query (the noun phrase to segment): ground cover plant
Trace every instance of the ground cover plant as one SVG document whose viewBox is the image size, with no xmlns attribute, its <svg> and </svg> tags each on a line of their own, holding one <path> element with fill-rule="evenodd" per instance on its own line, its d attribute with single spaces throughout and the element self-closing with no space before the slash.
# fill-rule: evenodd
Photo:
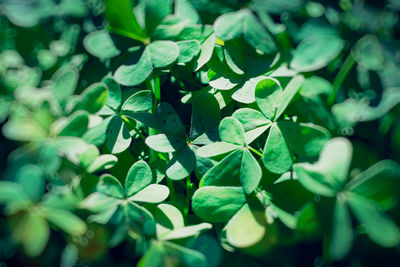
<svg viewBox="0 0 400 267">
<path fill-rule="evenodd" d="M 0 4 L 1 18 L 0 75 L 1 169 L 0 192 L 0 261 L 3 266 L 203 266 L 398 266 L 400 259 L 400 108 L 400 2 L 396 0 L 374 1 L 350 0 L 330 1 L 282 0 L 2 0 Z"/>
</svg>

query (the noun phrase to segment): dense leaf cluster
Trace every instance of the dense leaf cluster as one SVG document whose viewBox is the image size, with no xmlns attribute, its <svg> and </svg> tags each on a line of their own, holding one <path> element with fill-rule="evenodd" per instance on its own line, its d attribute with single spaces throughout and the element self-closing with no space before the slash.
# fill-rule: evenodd
<svg viewBox="0 0 400 267">
<path fill-rule="evenodd" d="M 236 0 L 209 1 L 205 0 L 5 0 L 0 2 L 1 13 L 0 84 L 0 115 L 2 138 L 0 195 L 1 215 L 0 261 L 14 265 L 108 266 L 113 265 L 165 266 L 286 265 L 360 264 L 389 265 L 399 261 L 400 187 L 400 53 L 399 0 L 376 1 Z"/>
</svg>

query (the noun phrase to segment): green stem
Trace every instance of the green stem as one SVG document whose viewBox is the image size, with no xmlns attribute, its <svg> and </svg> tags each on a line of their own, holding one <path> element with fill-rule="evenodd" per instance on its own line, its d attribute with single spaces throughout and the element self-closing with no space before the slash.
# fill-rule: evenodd
<svg viewBox="0 0 400 267">
<path fill-rule="evenodd" d="M 328 105 L 333 105 L 336 99 L 337 94 L 342 84 L 353 67 L 355 63 L 355 61 L 351 53 L 352 52 L 350 52 L 334 80 L 333 85 L 333 89 L 327 100 Z"/>
<path fill-rule="evenodd" d="M 187 216 L 189 212 L 190 205 L 190 201 L 192 196 L 192 190 L 193 184 L 191 182 L 190 177 L 189 175 L 186 179 L 186 192 L 185 207 L 184 212 L 185 216 Z"/>
<path fill-rule="evenodd" d="M 136 127 L 127 117 L 121 114 L 120 115 L 120 116 L 122 119 L 126 124 L 129 130 L 134 130 L 139 136 L 142 140 L 145 140 L 146 139 L 146 135 L 145 137 L 142 132 L 138 129 Z"/>
<path fill-rule="evenodd" d="M 170 193 L 170 197 L 171 201 L 176 201 L 176 195 L 174 187 L 173 180 L 167 177 L 166 178 L 166 183 L 169 189 Z"/>
<path fill-rule="evenodd" d="M 263 157 L 263 154 L 250 146 L 247 146 L 248 149 L 254 153 L 261 157 Z"/>
</svg>

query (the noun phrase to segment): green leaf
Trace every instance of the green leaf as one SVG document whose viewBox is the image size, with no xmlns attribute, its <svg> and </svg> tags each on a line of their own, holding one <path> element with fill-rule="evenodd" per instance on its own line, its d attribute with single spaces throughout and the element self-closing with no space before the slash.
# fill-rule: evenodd
<svg viewBox="0 0 400 267">
<path fill-rule="evenodd" d="M 317 163 L 307 168 L 324 174 L 326 181 L 334 188 L 338 191 L 342 189 L 347 180 L 348 175 L 351 162 L 352 154 L 352 146 L 350 142 L 347 139 L 340 137 L 332 139 L 324 146 L 319 159 Z"/>
<path fill-rule="evenodd" d="M 196 162 L 196 160 L 194 152 L 187 146 L 184 150 L 177 152 L 174 156 L 168 163 L 166 167 L 166 175 L 170 178 L 174 180 L 180 180 L 190 175 L 190 174 L 194 169 Z"/>
<path fill-rule="evenodd" d="M 61 68 L 55 72 L 51 79 L 52 81 L 51 91 L 56 100 L 62 105 L 65 105 L 67 100 L 74 92 L 78 81 L 79 75 L 76 69 L 68 66 Z"/>
<path fill-rule="evenodd" d="M 138 52 L 134 53 L 128 61 L 124 65 L 120 65 L 113 75 L 114 79 L 120 84 L 126 86 L 136 86 L 144 82 L 147 78 L 153 71 L 153 65 L 150 56 L 149 50 L 146 47 L 142 52 Z"/>
<path fill-rule="evenodd" d="M 122 115 L 123 114 L 127 114 L 133 112 L 141 112 L 146 111 L 152 108 L 153 102 L 153 97 L 151 91 L 147 90 L 143 90 L 136 93 L 130 96 L 123 104 L 121 108 Z"/>
<path fill-rule="evenodd" d="M 87 230 L 86 225 L 81 219 L 74 214 L 68 211 L 60 209 L 50 208 L 52 209 L 48 208 L 45 211 L 45 217 L 52 223 L 67 233 L 73 235 L 78 236 L 83 235 L 86 231 Z"/>
<path fill-rule="evenodd" d="M 46 131 L 35 121 L 31 119 L 26 118 L 17 119 L 9 120 L 2 128 L 2 133 L 7 139 L 21 141 L 33 141 L 42 139 L 46 137 L 47 135 Z"/>
<path fill-rule="evenodd" d="M 0 181 L 0 203 L 2 204 L 6 204 L 10 202 L 15 202 L 21 200 L 29 200 L 28 196 L 21 185 L 17 183 L 6 181 Z"/>
<path fill-rule="evenodd" d="M 299 72 L 307 72 L 314 71 L 320 69 L 324 67 L 331 61 L 339 55 L 342 50 L 344 46 L 344 42 L 341 38 L 334 35 L 315 35 L 302 40 L 295 50 L 293 54 L 293 58 L 290 64 L 291 68 Z"/>
<path fill-rule="evenodd" d="M 200 55 L 195 64 L 195 71 L 197 71 L 200 69 L 210 60 L 213 53 L 215 44 L 216 42 L 216 38 L 215 34 L 212 34 L 202 43 L 201 48 Z"/>
<path fill-rule="evenodd" d="M 196 10 L 188 0 L 175 0 L 175 16 L 183 18 L 190 21 L 191 23 L 196 24 L 201 24 L 201 19 L 199 15 Z"/>
<path fill-rule="evenodd" d="M 351 219 L 346 202 L 339 197 L 336 201 L 334 209 L 333 221 L 332 225 L 333 227 L 329 250 L 331 257 L 336 260 L 341 260 L 347 255 L 351 248 L 353 237 Z"/>
<path fill-rule="evenodd" d="M 217 223 L 218 222 L 226 222 L 243 206 L 246 201 L 245 195 L 243 191 L 240 187 L 233 187 L 211 186 L 202 187 L 195 192 L 192 199 L 192 207 L 195 214 L 204 220 Z"/>
<path fill-rule="evenodd" d="M 87 209 L 94 213 L 96 213 L 107 210 L 112 210 L 113 208 L 114 207 L 118 205 L 119 200 L 99 192 L 95 192 L 91 194 L 85 199 L 80 203 L 80 208 Z"/>
<path fill-rule="evenodd" d="M 163 68 L 168 66 L 175 62 L 178 59 L 180 52 L 179 46 L 175 43 L 171 41 L 154 41 L 147 46 L 148 52 L 150 56 L 152 64 L 154 68 Z"/>
<path fill-rule="evenodd" d="M 183 140 L 163 134 L 159 134 L 155 135 L 152 135 L 147 137 L 145 141 L 146 145 L 150 147 L 152 149 L 156 151 L 164 153 L 168 153 L 172 152 L 179 151 L 185 148 L 187 145 Z"/>
<path fill-rule="evenodd" d="M 160 240 L 168 240 L 181 239 L 193 236 L 197 236 L 201 233 L 212 228 L 212 225 L 208 223 L 200 223 L 200 224 L 188 226 L 174 230 L 161 237 Z"/>
<path fill-rule="evenodd" d="M 260 211 L 252 211 L 246 203 L 230 220 L 226 226 L 226 237 L 228 242 L 232 245 L 239 248 L 244 248 L 249 247 L 259 242 L 263 238 L 266 233 L 265 223 L 266 224 L 265 216 L 264 212 Z"/>
<path fill-rule="evenodd" d="M 179 209 L 172 205 L 163 203 L 158 205 L 156 210 L 154 213 L 155 218 L 158 224 L 162 226 L 161 230 L 162 230 L 160 233 L 158 228 L 157 230 L 157 236 L 170 232 L 171 229 L 179 229 L 184 227 L 184 219 L 182 214 Z"/>
<path fill-rule="evenodd" d="M 256 17 L 247 9 L 242 9 L 242 10 L 235 12 L 228 13 L 224 14 L 217 19 L 214 23 L 214 29 L 217 36 L 224 41 L 228 41 L 242 37 L 247 41 L 255 48 L 260 50 L 265 53 L 269 54 L 275 52 L 277 49 L 274 41 L 271 36 L 258 21 Z"/>
<path fill-rule="evenodd" d="M 152 182 L 153 178 L 152 172 L 148 164 L 144 161 L 141 160 L 134 163 L 129 170 L 125 181 L 125 189 L 127 197 L 129 197 L 133 195 L 141 190 L 147 186 Z"/>
<path fill-rule="evenodd" d="M 121 184 L 114 176 L 107 174 L 101 176 L 99 182 L 97 186 L 97 191 L 99 192 L 115 198 L 121 198 L 121 200 L 124 196 L 124 190 Z"/>
<path fill-rule="evenodd" d="M 130 0 L 122 0 L 116 1 L 110 0 L 106 0 L 106 5 L 105 16 L 109 22 L 112 30 L 117 33 L 137 40 L 142 41 L 146 39 L 146 35 L 141 28 L 133 12 L 133 7 Z"/>
<path fill-rule="evenodd" d="M 257 105 L 266 118 L 273 121 L 279 117 L 276 116 L 281 105 L 281 101 L 283 93 L 283 91 L 278 81 L 272 78 L 267 78 L 258 82 L 255 91 L 255 97 Z"/>
<path fill-rule="evenodd" d="M 87 171 L 89 173 L 94 173 L 100 171 L 101 171 L 112 168 L 118 162 L 118 158 L 116 156 L 108 154 L 103 154 L 98 157 L 88 166 Z"/>
<path fill-rule="evenodd" d="M 165 17 L 171 14 L 172 14 L 173 10 L 173 1 L 171 0 L 149 0 L 145 2 L 145 23 L 146 31 L 149 36 L 151 36 L 156 27 L 162 22 Z"/>
<path fill-rule="evenodd" d="M 276 122 L 283 135 L 291 151 L 295 154 L 299 156 L 310 157 L 315 157 L 319 155 L 324 146 L 329 140 L 330 136 L 329 132 L 325 129 L 316 125 L 311 124 L 299 123 L 294 122 L 290 121 L 283 120 L 278 122 Z"/>
<path fill-rule="evenodd" d="M 224 154 L 240 148 L 243 146 L 225 142 L 216 142 L 218 143 L 214 143 L 204 146 L 200 147 L 196 152 L 197 155 L 201 157 L 211 157 Z"/>
<path fill-rule="evenodd" d="M 167 198 L 169 194 L 169 190 L 167 186 L 156 184 L 151 184 L 141 190 L 130 197 L 128 199 L 131 201 L 137 202 L 154 203 L 158 203 L 162 202 Z"/>
<path fill-rule="evenodd" d="M 384 52 L 382 46 L 376 36 L 370 35 L 366 35 L 357 41 L 352 50 L 353 57 L 360 65 L 368 69 L 377 71 L 383 68 L 385 59 Z"/>
<path fill-rule="evenodd" d="M 251 78 L 246 81 L 241 83 L 234 88 L 234 90 L 236 90 L 232 95 L 232 99 L 236 100 L 236 101 L 241 103 L 248 104 L 255 102 L 255 90 L 257 83 L 261 80 L 265 78 L 265 76 L 259 76 L 257 77 Z"/>
<path fill-rule="evenodd" d="M 346 185 L 346 189 L 375 201 L 381 205 L 385 210 L 393 207 L 398 204 L 400 193 L 400 169 L 397 163 L 389 160 L 384 160 L 375 164 L 360 174 Z"/>
<path fill-rule="evenodd" d="M 232 117 L 236 118 L 242 125 L 244 129 L 245 133 L 245 139 L 247 145 L 251 143 L 268 129 L 271 125 L 271 121 L 264 116 L 263 114 L 258 111 L 248 108 L 242 108 L 235 111 L 232 115 Z"/>
<path fill-rule="evenodd" d="M 21 185 L 23 189 L 26 194 L 31 200 L 36 201 L 40 199 L 44 193 L 46 184 L 44 177 L 44 173 L 40 167 L 36 165 L 27 164 L 19 169 L 16 175 L 15 180 Z"/>
<path fill-rule="evenodd" d="M 277 124 L 273 124 L 270 130 L 267 140 L 265 144 L 263 156 L 263 162 L 266 168 L 270 171 L 274 173 L 281 174 L 289 170 L 293 163 L 292 156 L 285 139 L 282 133 Z"/>
<path fill-rule="evenodd" d="M 191 130 L 190 128 L 190 139 L 192 140 L 217 125 L 220 120 L 220 110 L 218 102 L 212 94 L 206 93 L 199 93 L 194 99 L 192 105 Z"/>
<path fill-rule="evenodd" d="M 304 81 L 304 77 L 300 75 L 299 75 L 297 76 L 296 76 L 292 79 L 290 81 L 285 88 L 281 97 L 280 105 L 275 116 L 276 119 L 280 117 L 287 107 L 302 85 Z"/>
<path fill-rule="evenodd" d="M 174 109 L 169 103 L 165 102 L 161 102 L 157 107 L 155 112 L 155 116 L 159 124 L 158 126 L 160 131 L 168 135 L 180 136 L 183 137 L 187 134 L 185 134 L 185 129 L 178 115 Z"/>
<path fill-rule="evenodd" d="M 94 56 L 102 59 L 106 59 L 118 56 L 121 52 L 114 43 L 110 35 L 106 30 L 102 30 L 92 32 L 86 36 L 83 41 L 83 45 L 88 52 Z"/>
<path fill-rule="evenodd" d="M 74 136 L 79 137 L 83 135 L 87 130 L 89 123 L 89 119 L 88 115 L 84 112 L 80 112 L 78 111 L 73 114 L 62 123 L 63 124 L 61 130 L 58 135 L 61 136 Z"/>
<path fill-rule="evenodd" d="M 257 187 L 261 179 L 262 175 L 262 171 L 260 166 L 257 161 L 254 157 L 247 149 L 243 149 L 243 153 L 241 161 L 240 172 L 240 182 L 242 186 L 245 193 L 249 194 L 254 191 Z"/>
<path fill-rule="evenodd" d="M 181 63 L 187 63 L 191 61 L 198 55 L 201 49 L 201 45 L 199 41 L 195 40 L 188 40 L 186 41 L 180 41 L 176 43 L 178 45 L 179 49 L 179 53 L 178 62 Z"/>
<path fill-rule="evenodd" d="M 373 241 L 382 246 L 387 247 L 392 247 L 400 243 L 400 233 L 398 228 L 392 219 L 386 215 L 382 212 L 377 204 L 363 197 L 349 192 L 348 197 L 348 202 L 352 211 L 361 224 L 365 229 L 368 235 Z"/>
<path fill-rule="evenodd" d="M 76 108 L 74 109 L 80 109 L 85 110 L 91 114 L 95 113 L 101 109 L 105 104 L 108 96 L 108 89 L 105 84 L 101 83 L 95 83 L 84 90 L 81 94 L 81 96 Z"/>
<path fill-rule="evenodd" d="M 102 83 L 103 83 L 107 86 L 108 90 L 109 93 L 105 105 L 115 110 L 119 110 L 119 109 L 121 105 L 121 89 L 118 83 L 111 77 L 106 77 L 102 79 Z"/>
<path fill-rule="evenodd" d="M 113 116 L 107 127 L 107 131 L 106 133 L 107 137 L 106 142 L 106 146 L 110 151 L 113 154 L 117 154 L 122 152 L 126 150 L 129 146 L 131 142 L 131 137 L 129 131 L 127 127 L 123 121 L 120 116 Z"/>
<path fill-rule="evenodd" d="M 324 175 L 310 168 L 310 164 L 303 163 L 305 164 L 294 164 L 294 170 L 297 176 L 300 183 L 308 190 L 316 194 L 324 196 L 331 196 L 329 197 L 335 196 L 336 192 L 335 188 L 333 188 L 331 184 L 327 181 Z"/>
<path fill-rule="evenodd" d="M 226 117 L 220 122 L 219 127 L 219 134 L 222 141 L 242 146 L 246 146 L 244 134 L 244 130 L 242 126 L 238 120 L 232 117 Z"/>
<path fill-rule="evenodd" d="M 48 224 L 42 217 L 34 213 L 30 213 L 26 215 L 18 222 L 17 227 L 13 232 L 13 237 L 22 243 L 25 252 L 28 256 L 35 257 L 42 253 L 48 241 L 50 233 Z"/>
</svg>

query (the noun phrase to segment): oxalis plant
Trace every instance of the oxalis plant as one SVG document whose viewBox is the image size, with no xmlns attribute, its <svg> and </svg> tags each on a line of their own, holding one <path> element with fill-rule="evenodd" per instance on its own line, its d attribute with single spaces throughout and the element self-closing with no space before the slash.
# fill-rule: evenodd
<svg viewBox="0 0 400 267">
<path fill-rule="evenodd" d="M 400 94 L 398 4 L 395 0 L 377 4 L 344 0 L 334 3 L 311 1 L 222 0 L 218 1 L 158 0 L 28 1 L 2 1 L 0 64 L 0 116 L 2 139 L 0 194 L 0 263 L 12 266 L 41 265 L 77 266 L 81 265 L 198 266 L 252 265 L 256 266 L 349 265 L 395 265 L 399 258 L 400 138 L 399 102 Z"/>
</svg>

